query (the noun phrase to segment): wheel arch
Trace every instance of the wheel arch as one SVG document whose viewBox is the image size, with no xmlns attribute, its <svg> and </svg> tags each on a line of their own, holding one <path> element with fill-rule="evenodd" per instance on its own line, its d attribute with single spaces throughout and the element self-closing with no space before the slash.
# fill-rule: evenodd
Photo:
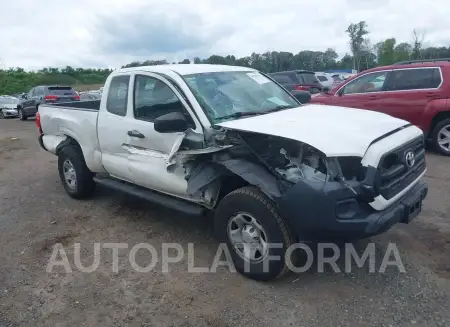
<svg viewBox="0 0 450 327">
<path fill-rule="evenodd" d="M 449 119 L 450 117 L 450 111 L 441 111 L 434 115 L 431 121 L 430 126 L 428 133 L 428 137 L 431 137 L 433 133 L 435 128 L 439 122 L 440 122 L 445 119 Z"/>
</svg>

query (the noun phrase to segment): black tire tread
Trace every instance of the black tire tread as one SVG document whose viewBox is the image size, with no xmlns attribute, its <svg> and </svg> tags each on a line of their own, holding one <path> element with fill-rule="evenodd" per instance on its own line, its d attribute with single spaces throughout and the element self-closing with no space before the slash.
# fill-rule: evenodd
<svg viewBox="0 0 450 327">
<path fill-rule="evenodd" d="M 292 234 L 283 219 L 278 213 L 274 205 L 271 200 L 266 197 L 259 189 L 253 186 L 246 186 L 235 190 L 226 195 L 224 199 L 232 195 L 236 195 L 237 194 L 252 197 L 263 205 L 272 215 L 280 229 L 282 233 L 284 239 L 288 249 L 294 242 L 294 238 L 293 240 Z M 284 262 L 284 268 L 280 272 L 274 279 L 279 278 L 286 274 L 289 270 L 288 266 Z"/>
<path fill-rule="evenodd" d="M 19 110 L 22 114 L 22 115 L 20 119 L 22 121 L 28 120 L 26 119 L 29 118 L 25 115 L 22 108 L 19 108 Z M 20 115 L 19 116 L 20 118 Z"/>
<path fill-rule="evenodd" d="M 60 150 L 58 154 L 58 168 L 61 180 L 68 194 L 72 197 L 78 199 L 83 199 L 88 197 L 92 195 L 95 189 L 95 183 L 93 179 L 93 175 L 85 163 L 84 156 L 79 147 L 72 145 L 68 145 Z M 65 182 L 62 175 L 61 168 L 62 163 L 66 158 L 70 159 L 75 168 L 77 175 L 77 192 L 72 192 L 67 189 Z"/>
</svg>

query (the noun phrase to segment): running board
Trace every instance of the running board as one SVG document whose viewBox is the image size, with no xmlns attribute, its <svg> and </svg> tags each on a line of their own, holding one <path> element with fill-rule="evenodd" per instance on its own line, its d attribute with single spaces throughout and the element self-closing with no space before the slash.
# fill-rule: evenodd
<svg viewBox="0 0 450 327">
<path fill-rule="evenodd" d="M 168 208 L 185 213 L 189 215 L 202 215 L 206 209 L 199 205 L 195 204 L 170 196 L 166 195 L 123 181 L 117 179 L 94 176 L 93 180 L 98 184 L 114 190 L 123 192 L 154 203 L 159 204 Z"/>
</svg>

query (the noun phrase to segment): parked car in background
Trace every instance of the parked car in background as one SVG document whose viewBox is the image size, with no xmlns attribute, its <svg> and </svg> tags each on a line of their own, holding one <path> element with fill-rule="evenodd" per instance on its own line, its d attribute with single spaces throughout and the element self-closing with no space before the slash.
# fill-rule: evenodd
<svg viewBox="0 0 450 327">
<path fill-rule="evenodd" d="M 17 117 L 18 115 L 17 107 L 19 103 L 19 99 L 18 99 L 14 97 L 8 97 L 1 96 L 0 99 L 0 119 Z"/>
<path fill-rule="evenodd" d="M 341 83 L 345 81 L 345 79 L 339 74 L 334 74 L 331 76 L 333 79 L 333 86 L 332 84 L 331 89 L 333 89 L 337 86 L 341 84 Z"/>
<path fill-rule="evenodd" d="M 41 86 L 37 86 L 31 89 L 25 97 L 25 100 L 22 101 L 18 107 L 18 112 L 20 120 L 26 120 L 28 117 L 35 116 L 38 111 L 39 105 L 43 103 L 48 103 L 63 102 L 76 101 L 81 100 L 79 96 L 72 87 L 68 86 L 55 86 L 43 85 Z"/>
<path fill-rule="evenodd" d="M 287 71 L 272 73 L 267 74 L 289 91 L 294 90 L 307 91 L 312 94 L 316 94 L 321 92 L 323 87 L 320 82 L 312 71 L 299 70 L 293 71 Z"/>
<path fill-rule="evenodd" d="M 316 72 L 315 74 L 316 78 L 320 81 L 321 85 L 324 87 L 332 88 L 333 82 L 334 84 L 334 80 L 330 74 L 320 72 Z"/>
<path fill-rule="evenodd" d="M 389 66 L 380 67 L 364 71 L 346 81 L 337 88 L 329 92 L 317 96 L 311 99 L 312 103 L 352 107 L 381 112 L 406 120 L 422 129 L 437 151 L 444 155 L 450 156 L 450 60 L 426 60 L 422 61 L 415 61 L 403 62 Z"/>
<path fill-rule="evenodd" d="M 97 100 L 101 99 L 101 94 L 98 92 L 82 92 L 78 95 L 80 96 L 80 100 L 84 101 L 93 100 Z"/>
<path fill-rule="evenodd" d="M 43 149 L 58 156 L 59 176 L 66 191 L 72 198 L 90 197 L 98 184 L 192 214 L 201 214 L 211 210 L 215 232 L 220 242 L 226 243 L 237 271 L 257 280 L 275 279 L 288 271 L 285 260 L 289 247 L 299 240 L 323 238 L 358 239 L 382 233 L 398 223 L 408 223 L 420 213 L 428 188 L 422 178 L 426 171 L 423 134 L 420 129 L 403 120 L 379 113 L 362 110 L 313 105 L 301 105 L 293 95 L 263 74 L 251 68 L 219 65 L 186 65 L 180 64 L 117 69 L 107 78 L 102 100 L 65 103 L 41 104 L 36 120 L 39 143 Z"/>
</svg>

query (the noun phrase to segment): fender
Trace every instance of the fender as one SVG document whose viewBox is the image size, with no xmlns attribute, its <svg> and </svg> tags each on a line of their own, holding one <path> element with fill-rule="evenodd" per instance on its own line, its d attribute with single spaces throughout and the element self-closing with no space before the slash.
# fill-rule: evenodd
<svg viewBox="0 0 450 327">
<path fill-rule="evenodd" d="M 450 112 L 449 99 L 435 99 L 428 102 L 423 112 L 419 127 L 424 131 L 430 133 L 432 128 L 433 118 L 437 116 L 440 112 Z"/>
</svg>

